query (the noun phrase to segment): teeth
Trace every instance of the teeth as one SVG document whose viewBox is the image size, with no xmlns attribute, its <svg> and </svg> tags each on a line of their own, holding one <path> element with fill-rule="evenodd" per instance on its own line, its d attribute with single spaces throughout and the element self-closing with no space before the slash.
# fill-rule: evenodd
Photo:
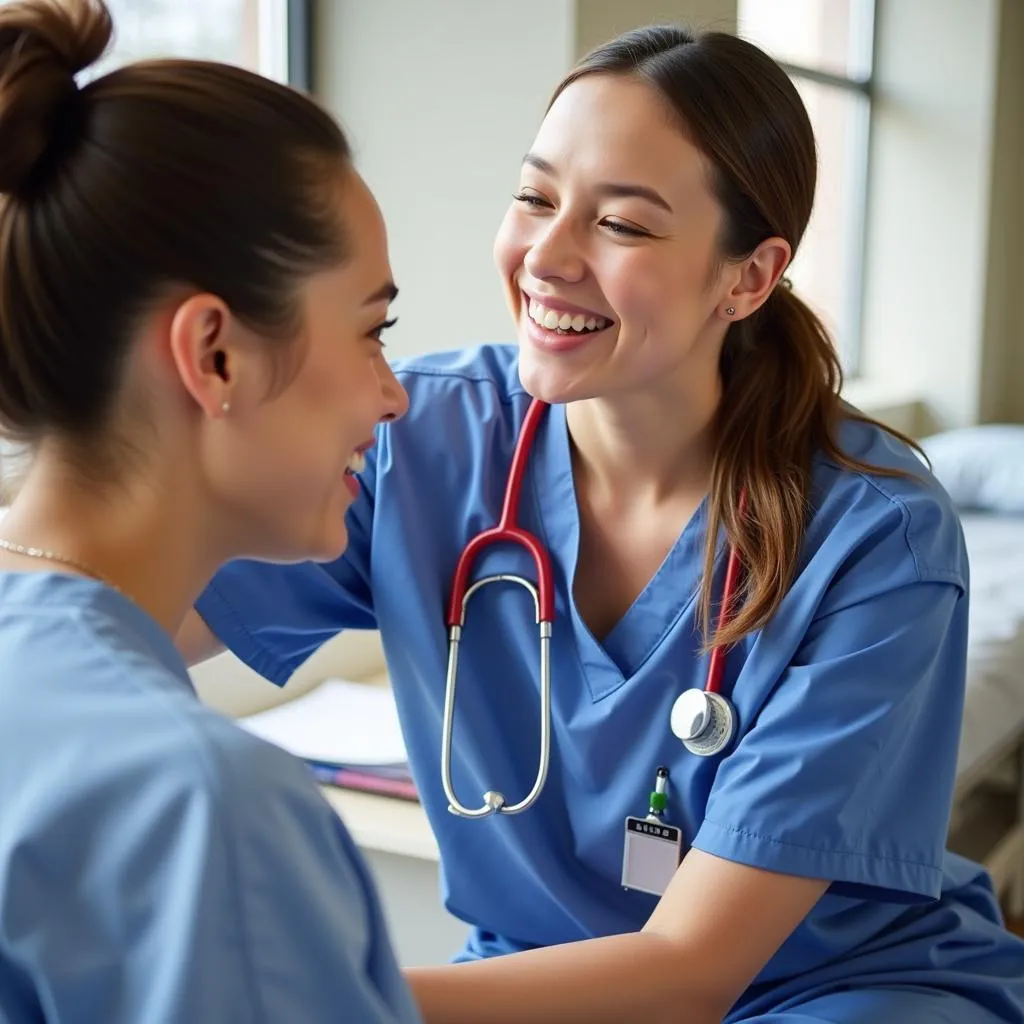
<svg viewBox="0 0 1024 1024">
<path fill-rule="evenodd" d="M 355 452 L 350 457 L 347 464 L 347 468 L 349 472 L 356 474 L 363 472 L 366 467 L 366 458 L 364 453 L 360 452 Z"/>
<path fill-rule="evenodd" d="M 535 300 L 531 298 L 528 304 L 528 315 L 538 324 L 550 330 L 570 331 L 581 332 L 598 330 L 608 326 L 609 321 L 602 317 L 588 317 L 583 314 L 560 313 L 547 308 Z"/>
</svg>

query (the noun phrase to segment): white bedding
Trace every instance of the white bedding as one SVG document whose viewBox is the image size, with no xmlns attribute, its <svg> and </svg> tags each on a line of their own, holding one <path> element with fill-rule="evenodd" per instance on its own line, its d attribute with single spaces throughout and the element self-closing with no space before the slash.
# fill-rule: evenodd
<svg viewBox="0 0 1024 1024">
<path fill-rule="evenodd" d="M 1005 516 L 963 513 L 962 520 L 970 561 L 971 583 L 970 626 L 967 696 L 958 764 L 958 776 L 965 777 L 975 769 L 991 754 L 1024 730 L 1024 516 Z"/>
</svg>

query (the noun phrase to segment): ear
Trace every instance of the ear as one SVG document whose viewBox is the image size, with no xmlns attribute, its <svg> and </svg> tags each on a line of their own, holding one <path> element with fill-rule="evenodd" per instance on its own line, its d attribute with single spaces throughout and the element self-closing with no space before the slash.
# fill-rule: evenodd
<svg viewBox="0 0 1024 1024">
<path fill-rule="evenodd" d="M 230 406 L 238 357 L 233 351 L 228 338 L 231 322 L 230 311 L 223 301 L 209 293 L 188 296 L 175 310 L 170 324 L 169 349 L 182 384 L 208 417 L 221 417 Z"/>
<path fill-rule="evenodd" d="M 762 242 L 740 267 L 740 273 L 734 285 L 719 304 L 719 314 L 729 321 L 739 320 L 750 315 L 760 308 L 776 286 L 790 262 L 792 251 L 788 242 L 778 237 L 772 237 Z"/>
</svg>

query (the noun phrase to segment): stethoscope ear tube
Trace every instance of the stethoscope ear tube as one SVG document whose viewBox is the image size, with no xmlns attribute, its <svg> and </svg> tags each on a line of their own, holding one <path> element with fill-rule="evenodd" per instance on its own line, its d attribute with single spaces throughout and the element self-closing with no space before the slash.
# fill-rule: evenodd
<svg viewBox="0 0 1024 1024">
<path fill-rule="evenodd" d="M 450 812 L 464 818 L 481 818 L 496 814 L 514 815 L 525 811 L 537 800 L 545 785 L 550 762 L 551 728 L 551 680 L 550 647 L 552 623 L 542 619 L 540 600 L 537 588 L 528 580 L 512 574 L 499 574 L 479 579 L 466 591 L 459 610 L 460 623 L 450 626 L 442 743 L 442 781 Z M 533 597 L 539 634 L 540 658 L 540 749 L 538 769 L 533 786 L 527 795 L 517 803 L 509 805 L 503 793 L 491 789 L 484 793 L 482 806 L 475 809 L 468 808 L 460 802 L 454 791 L 451 772 L 451 764 L 456 685 L 458 669 L 459 648 L 467 604 L 474 593 L 484 586 L 498 582 L 514 582 L 526 588 Z"/>
</svg>

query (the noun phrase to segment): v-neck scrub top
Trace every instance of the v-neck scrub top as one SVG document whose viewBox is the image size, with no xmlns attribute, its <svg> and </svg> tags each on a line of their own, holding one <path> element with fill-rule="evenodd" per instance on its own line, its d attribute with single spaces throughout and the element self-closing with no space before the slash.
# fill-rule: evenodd
<svg viewBox="0 0 1024 1024">
<path fill-rule="evenodd" d="M 697 608 L 705 535 L 705 506 L 697 511 L 648 585 L 601 643 L 591 634 L 573 604 L 572 583 L 579 546 L 579 523 L 564 406 L 545 412 L 529 459 L 519 515 L 551 553 L 557 604 L 551 647 L 553 739 L 550 775 L 539 801 L 524 814 L 466 821 L 449 813 L 439 776 L 447 655 L 446 605 L 456 562 L 469 537 L 497 522 L 516 438 L 530 400 L 519 378 L 516 348 L 485 346 L 413 359 L 395 367 L 411 401 L 406 417 L 381 426 L 348 521 L 350 540 L 345 556 L 330 564 L 229 563 L 216 577 L 196 607 L 215 633 L 250 666 L 280 685 L 319 646 L 343 628 L 380 629 L 415 780 L 441 850 L 444 904 L 473 927 L 462 959 L 640 929 L 657 898 L 621 887 L 624 818 L 644 814 L 658 765 L 670 768 L 667 820 L 682 827 L 686 843 L 717 857 L 773 871 L 832 880 L 831 887 L 738 1003 L 730 1020 L 768 1020 L 788 1002 L 861 985 L 922 985 L 983 1014 L 963 1020 L 1024 1021 L 1024 945 L 1002 931 L 988 879 L 977 866 L 945 852 L 964 696 L 968 614 L 968 563 L 958 518 L 948 497 L 909 448 L 877 427 L 846 419 L 840 445 L 850 456 L 911 475 L 895 478 L 850 471 L 816 456 L 806 535 L 794 581 L 772 621 L 728 652 L 723 686 L 738 711 L 738 737 L 723 754 L 707 759 L 689 755 L 669 729 L 670 709 L 680 691 L 705 685 L 708 659 L 700 654 Z M 452 770 L 455 789 L 472 806 L 490 788 L 518 801 L 532 786 L 538 760 L 539 688 L 537 629 L 532 601 L 521 587 L 493 585 L 473 596 L 462 637 Z M 473 574 L 535 574 L 525 551 L 488 548 Z M 872 1010 L 871 1020 L 929 1020 L 897 1001 Z M 726 549 L 720 543 L 714 594 L 721 594 Z"/>
</svg>

